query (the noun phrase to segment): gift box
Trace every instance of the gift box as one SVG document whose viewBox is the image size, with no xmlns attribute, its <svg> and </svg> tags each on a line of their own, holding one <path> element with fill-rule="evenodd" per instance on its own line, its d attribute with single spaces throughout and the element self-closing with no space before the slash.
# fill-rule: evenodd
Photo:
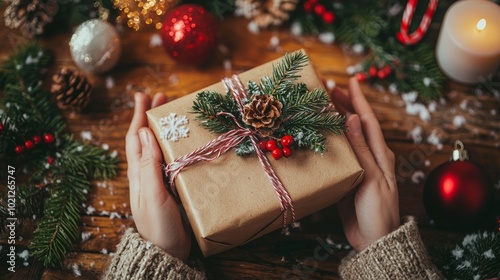
<svg viewBox="0 0 500 280">
<path fill-rule="evenodd" d="M 287 222 L 291 221 L 292 214 L 290 209 L 283 211 L 277 194 L 256 154 L 239 156 L 231 149 L 215 160 L 208 162 L 199 162 L 183 169 L 175 179 L 176 191 L 186 213 L 200 248 L 206 257 L 249 242 L 272 231 L 282 228 L 285 214 Z M 306 149 L 296 149 L 291 157 L 279 161 L 272 158 L 270 153 L 266 153 L 274 171 L 285 187 L 293 203 L 295 218 L 299 219 L 337 202 L 352 190 L 362 179 L 364 171 L 360 166 L 345 136 L 330 133 L 326 135 L 325 145 L 326 149 L 322 154 Z M 148 111 L 147 114 L 149 125 L 158 139 L 166 164 L 186 155 L 216 139 L 219 135 L 212 133 L 200 124 L 193 112 L 193 104 L 198 92 L 213 91 L 225 94 L 227 90 L 221 82 Z M 281 58 L 238 75 L 244 86 L 249 81 L 258 81 L 265 75 L 269 76 L 273 74 L 273 66 L 283 60 Z M 322 88 L 324 86 L 309 62 L 298 74 L 298 82 L 306 84 L 308 89 Z M 167 131 L 163 128 L 167 122 L 174 131 Z"/>
</svg>

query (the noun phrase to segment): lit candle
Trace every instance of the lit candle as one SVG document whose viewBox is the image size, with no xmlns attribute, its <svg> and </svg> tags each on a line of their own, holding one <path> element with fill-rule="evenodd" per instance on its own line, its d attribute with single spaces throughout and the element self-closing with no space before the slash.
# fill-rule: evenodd
<svg viewBox="0 0 500 280">
<path fill-rule="evenodd" d="M 490 1 L 484 0 L 463 0 L 455 3 L 449 8 L 445 15 L 440 32 L 436 48 L 436 56 L 438 64 L 444 73 L 451 78 L 459 82 L 471 84 L 480 82 L 496 71 L 500 63 L 500 6 Z"/>
</svg>

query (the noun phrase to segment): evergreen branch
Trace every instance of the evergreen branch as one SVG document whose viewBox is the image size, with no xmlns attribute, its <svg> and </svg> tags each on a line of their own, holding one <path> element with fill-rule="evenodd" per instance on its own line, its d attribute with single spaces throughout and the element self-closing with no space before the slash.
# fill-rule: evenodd
<svg viewBox="0 0 500 280">
<path fill-rule="evenodd" d="M 216 92 L 211 92 L 203 91 L 205 92 L 198 93 L 192 107 L 192 113 L 196 115 L 196 119 L 199 120 L 201 125 L 210 131 L 217 134 L 222 134 L 238 127 L 230 117 L 223 115 L 218 116 L 218 113 L 223 112 L 229 113 L 235 116 L 236 118 L 241 119 L 241 117 L 236 103 L 229 92 L 224 96 Z"/>
<path fill-rule="evenodd" d="M 302 112 L 313 112 L 321 110 L 330 104 L 330 99 L 326 92 L 321 88 L 315 89 L 309 93 L 306 84 L 301 83 L 294 86 L 295 90 L 291 91 L 289 95 L 281 102 L 286 104 L 285 109 L 283 113 L 284 117 L 296 114 Z"/>
<path fill-rule="evenodd" d="M 300 148 L 307 148 L 312 150 L 315 152 L 322 154 L 327 149 L 324 143 L 326 139 L 324 135 L 320 133 L 316 130 L 305 127 L 292 127 L 285 130 L 286 134 L 292 135 L 295 141 L 295 145 Z"/>
<path fill-rule="evenodd" d="M 118 163 L 118 159 L 109 155 L 106 151 L 102 149 L 89 144 L 78 141 L 73 141 L 72 137 L 68 137 L 64 140 L 65 144 L 60 145 L 63 147 L 59 158 L 54 163 L 52 168 L 55 172 L 63 174 L 85 174 L 91 178 L 100 180 L 112 178 L 116 175 L 116 164 Z"/>
<path fill-rule="evenodd" d="M 46 201 L 44 214 L 35 232 L 33 241 L 29 247 L 32 252 L 33 256 L 42 262 L 44 266 L 55 267 L 61 266 L 66 255 L 72 248 L 73 242 L 77 239 L 79 215 L 82 205 L 85 200 L 90 184 L 86 178 L 86 174 L 67 174 L 55 179 L 51 187 L 51 196 Z"/>
<path fill-rule="evenodd" d="M 285 130 L 290 128 L 297 127 L 301 127 L 307 130 L 314 131 L 320 129 L 324 129 L 335 134 L 340 135 L 343 130 L 344 132 L 347 128 L 345 125 L 345 117 L 333 111 L 329 112 L 321 113 L 313 113 L 304 111 L 294 114 L 285 124 Z"/>
<path fill-rule="evenodd" d="M 491 279 L 500 277 L 500 262 L 497 260 L 500 255 L 500 233 L 496 232 L 488 232 L 479 232 L 465 236 L 462 242 L 454 245 L 448 244 L 440 248 L 434 249 L 433 260 L 447 279 Z"/>
<path fill-rule="evenodd" d="M 285 54 L 284 59 L 275 66 L 273 65 L 273 77 L 264 76 L 260 82 L 261 91 L 265 94 L 272 96 L 276 95 L 280 88 L 282 88 L 293 81 L 297 80 L 301 76 L 297 74 L 306 66 L 308 61 L 308 57 L 300 51 Z"/>
</svg>

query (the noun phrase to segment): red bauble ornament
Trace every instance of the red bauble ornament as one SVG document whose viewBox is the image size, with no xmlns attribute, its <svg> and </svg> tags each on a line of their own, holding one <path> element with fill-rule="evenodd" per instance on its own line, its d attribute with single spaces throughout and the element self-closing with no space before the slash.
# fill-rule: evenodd
<svg viewBox="0 0 500 280">
<path fill-rule="evenodd" d="M 213 16 L 201 6 L 193 4 L 185 4 L 173 9 L 165 18 L 161 32 L 163 42 L 166 52 L 176 60 L 182 63 L 195 65 L 204 63 L 212 56 L 216 47 L 217 27 L 217 23 Z"/>
<path fill-rule="evenodd" d="M 473 227 L 481 224 L 487 216 L 493 204 L 494 196 L 492 186 L 485 171 L 478 165 L 468 160 L 467 154 L 461 141 L 455 141 L 455 149 L 453 152 L 452 160 L 439 166 L 430 173 L 425 183 L 423 194 L 424 205 L 429 216 L 439 225 L 462 228 Z"/>
<path fill-rule="evenodd" d="M 54 142 L 55 140 L 55 139 L 54 135 L 50 133 L 45 133 L 43 137 L 44 137 L 44 141 L 46 144 L 50 144 Z"/>
<path fill-rule="evenodd" d="M 35 135 L 34 137 L 33 135 L 33 140 L 36 146 L 37 145 L 42 143 L 42 139 L 39 135 Z"/>
<path fill-rule="evenodd" d="M 266 142 L 266 148 L 267 150 L 272 152 L 273 151 L 277 148 L 277 142 L 273 139 L 271 139 Z"/>
<path fill-rule="evenodd" d="M 15 152 L 20 155 L 24 153 L 25 149 L 24 146 L 20 145 L 19 145 L 15 147 Z"/>
<path fill-rule="evenodd" d="M 26 139 L 25 144 L 26 149 L 31 150 L 33 149 L 35 145 L 33 141 L 31 140 L 27 140 Z"/>
<path fill-rule="evenodd" d="M 282 158 L 283 157 L 283 153 L 282 149 L 278 148 L 276 148 L 271 152 L 273 153 L 271 153 L 274 159 L 278 160 Z"/>
<path fill-rule="evenodd" d="M 290 147 L 294 142 L 294 140 L 292 136 L 290 135 L 286 135 L 282 137 L 280 142 L 281 142 L 282 147 Z"/>
</svg>

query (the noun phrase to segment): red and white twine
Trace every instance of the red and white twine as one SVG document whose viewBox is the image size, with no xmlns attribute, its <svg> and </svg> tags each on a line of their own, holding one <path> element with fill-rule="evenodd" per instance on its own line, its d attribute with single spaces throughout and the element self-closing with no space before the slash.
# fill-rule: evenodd
<svg viewBox="0 0 500 280">
<path fill-rule="evenodd" d="M 427 31 L 432 20 L 432 18 L 437 8 L 438 0 L 430 0 L 426 11 L 419 26 L 414 33 L 409 34 L 409 29 L 416 7 L 418 0 L 409 0 L 404 12 L 401 25 L 400 31 L 396 33 L 396 38 L 403 44 L 407 45 L 411 45 L 415 44 L 421 40 Z"/>
<path fill-rule="evenodd" d="M 180 157 L 167 165 L 164 169 L 165 174 L 169 180 L 170 187 L 173 193 L 176 194 L 175 179 L 182 170 L 184 168 L 201 161 L 208 162 L 218 159 L 220 156 L 238 145 L 248 137 L 249 137 L 256 152 L 260 162 L 280 201 L 280 207 L 283 214 L 284 226 L 287 224 L 287 213 L 290 209 L 292 216 L 292 222 L 295 222 L 295 213 L 291 197 L 281 181 L 276 174 L 264 152 L 259 148 L 257 136 L 255 131 L 241 126 L 235 117 L 228 113 L 222 112 L 218 115 L 226 115 L 231 117 L 239 127 L 223 134 L 203 146 L 188 154 Z M 247 93 L 238 76 L 234 75 L 232 79 L 226 78 L 222 82 L 232 94 L 236 102 L 241 113 L 243 114 L 243 107 L 247 97 Z"/>
</svg>

